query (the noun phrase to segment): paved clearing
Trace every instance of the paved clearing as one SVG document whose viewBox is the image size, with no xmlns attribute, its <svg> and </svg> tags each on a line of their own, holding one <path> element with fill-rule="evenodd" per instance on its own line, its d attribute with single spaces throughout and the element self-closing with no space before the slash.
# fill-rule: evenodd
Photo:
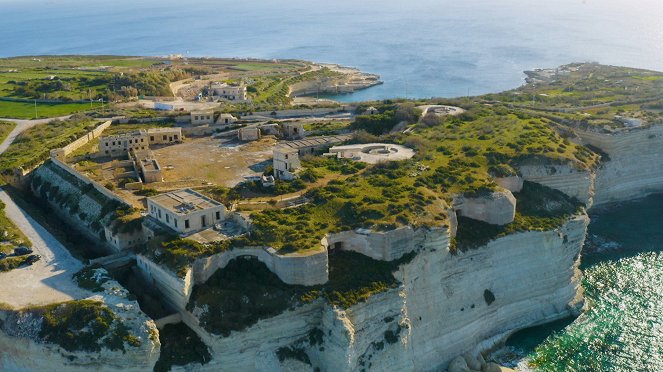
<svg viewBox="0 0 663 372">
<path fill-rule="evenodd" d="M 72 257 L 68 250 L 47 231 L 26 213 L 17 206 L 5 191 L 0 191 L 0 200 L 6 204 L 5 212 L 7 216 L 30 240 L 35 254 L 41 255 L 41 259 L 31 266 L 15 269 L 8 272 L 0 273 L 0 282 L 2 286 L 0 293 L 0 303 L 4 303 L 16 308 L 21 308 L 31 305 L 41 305 L 88 297 L 90 293 L 78 287 L 72 280 L 72 275 L 83 267 L 82 263 Z"/>
</svg>

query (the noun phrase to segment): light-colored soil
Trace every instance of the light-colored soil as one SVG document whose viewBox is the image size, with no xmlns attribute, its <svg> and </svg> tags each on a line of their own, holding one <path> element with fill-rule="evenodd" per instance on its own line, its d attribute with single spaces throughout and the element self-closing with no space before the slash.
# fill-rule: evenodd
<svg viewBox="0 0 663 372">
<path fill-rule="evenodd" d="M 245 177 L 261 175 L 265 166 L 271 165 L 272 150 L 277 141 L 272 137 L 265 137 L 258 141 L 244 143 L 234 140 L 205 137 L 201 138 L 189 138 L 184 143 L 153 150 L 163 170 L 165 181 L 176 181 L 186 179 L 192 179 L 201 180 L 215 184 L 231 187 L 245 180 Z"/>
<path fill-rule="evenodd" d="M 3 286 L 0 290 L 0 302 L 9 305 L 14 308 L 23 308 L 30 305 L 41 305 L 88 297 L 91 293 L 80 288 L 72 279 L 72 275 L 81 269 L 83 265 L 69 253 L 67 249 L 46 230 L 16 205 L 6 192 L 0 190 L 0 200 L 6 204 L 5 211 L 8 218 L 30 239 L 34 253 L 41 255 L 41 260 L 28 267 L 18 268 L 8 272 L 0 273 L 0 282 Z"/>
</svg>

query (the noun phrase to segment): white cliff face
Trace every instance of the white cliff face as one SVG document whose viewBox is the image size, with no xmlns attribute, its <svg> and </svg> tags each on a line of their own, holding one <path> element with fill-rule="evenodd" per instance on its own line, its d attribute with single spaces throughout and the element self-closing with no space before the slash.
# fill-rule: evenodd
<svg viewBox="0 0 663 372">
<path fill-rule="evenodd" d="M 515 218 L 516 206 L 516 200 L 510 190 L 497 188 L 499 189 L 489 194 L 469 197 L 463 195 L 455 196 L 453 205 L 457 215 L 467 217 L 478 220 L 497 225 L 505 225 L 512 222 Z"/>
<path fill-rule="evenodd" d="M 592 170 L 580 170 L 568 164 L 540 165 L 522 165 L 517 168 L 524 180 L 538 183 L 551 188 L 561 191 L 570 196 L 575 198 L 584 203 L 587 207 L 591 207 L 594 199 L 594 183 L 596 175 Z"/>
<path fill-rule="evenodd" d="M 366 301 L 345 309 L 335 308 L 319 300 L 259 322 L 245 331 L 233 332 L 227 337 L 211 336 L 195 324 L 196 318 L 184 318 L 212 349 L 213 359 L 210 364 L 200 367 L 205 370 L 214 370 L 220 367 L 257 371 L 288 370 L 304 366 L 317 367 L 324 371 L 369 369 L 429 371 L 445 369 L 453 357 L 484 348 L 517 330 L 564 317 L 578 311 L 582 304 L 579 266 L 579 257 L 589 219 L 583 214 L 570 220 L 558 229 L 551 231 L 518 233 L 497 239 L 478 249 L 456 254 L 449 253 L 449 233 L 438 231 L 430 232 L 424 245 L 412 261 L 401 266 L 395 275 L 403 284 L 399 287 L 371 297 Z M 275 352 L 282 347 L 291 347 L 304 353 L 312 365 L 287 360 L 281 363 Z"/>
<path fill-rule="evenodd" d="M 655 192 L 663 192 L 663 125 L 657 125 L 649 128 L 632 130 L 614 134 L 603 134 L 584 132 L 578 132 L 584 143 L 597 147 L 609 155 L 609 160 L 604 158 L 597 172 L 595 186 L 594 205 L 598 205 L 639 198 Z"/>
<path fill-rule="evenodd" d="M 104 348 L 99 353 L 89 352 L 70 352 L 55 344 L 45 343 L 39 340 L 38 334 L 41 323 L 40 319 L 36 317 L 21 317 L 22 321 L 33 323 L 31 327 L 23 324 L 19 333 L 11 336 L 0 330 L 0 370 L 5 371 L 88 371 L 92 370 L 114 372 L 118 370 L 127 371 L 142 371 L 151 370 L 161 354 L 157 328 L 153 321 L 141 311 L 137 302 L 128 298 L 129 292 L 113 279 L 103 283 L 103 292 L 90 298 L 96 300 L 104 302 L 128 329 L 129 333 L 137 337 L 140 342 L 140 346 L 132 346 L 125 342 L 124 347 L 125 351 L 118 350 L 114 351 Z M 0 314 L 0 320 L 7 322 L 13 319 L 5 313 Z M 3 327 L 13 327 L 5 323 Z"/>
</svg>

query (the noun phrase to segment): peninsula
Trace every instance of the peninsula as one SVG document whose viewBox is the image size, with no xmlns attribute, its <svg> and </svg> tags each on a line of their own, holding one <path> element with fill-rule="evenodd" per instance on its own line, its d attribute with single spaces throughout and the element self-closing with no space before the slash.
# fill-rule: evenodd
<svg viewBox="0 0 663 372">
<path fill-rule="evenodd" d="M 575 63 L 552 69 L 528 71 L 525 84 L 511 91 L 457 99 L 391 100 L 345 104 L 315 97 L 320 93 L 351 92 L 381 83 L 378 76 L 349 68 L 294 60 L 275 61 L 171 57 L 61 56 L 0 59 L 0 101 L 1 171 L 4 179 L 0 279 L 8 290 L 0 292 L 0 369 L 115 370 L 337 370 L 490 371 L 507 370 L 484 357 L 515 331 L 582 313 L 585 306 L 579 267 L 591 208 L 663 191 L 663 73 L 588 63 Z"/>
</svg>

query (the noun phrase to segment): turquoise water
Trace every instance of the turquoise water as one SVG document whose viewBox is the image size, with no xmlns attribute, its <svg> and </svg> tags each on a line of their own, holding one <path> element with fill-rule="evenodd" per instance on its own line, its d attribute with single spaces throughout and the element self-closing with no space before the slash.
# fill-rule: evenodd
<svg viewBox="0 0 663 372">
<path fill-rule="evenodd" d="M 339 98 L 345 101 L 402 97 L 450 97 L 481 94 L 513 88 L 521 84 L 524 70 L 542 67 L 553 67 L 575 61 L 598 61 L 602 63 L 663 70 L 663 28 L 660 23 L 663 7 L 661 0 L 376 0 L 244 0 L 240 1 L 218 0 L 179 1 L 171 0 L 115 0 L 111 1 L 77 0 L 0 0 L 0 56 L 47 54 L 101 54 L 217 56 L 271 58 L 296 58 L 350 65 L 381 75 L 386 84 Z"/>
<path fill-rule="evenodd" d="M 639 201 L 622 204 L 594 214 L 589 229 L 589 238 L 583 258 L 584 281 L 583 285 L 590 309 L 575 320 L 565 320 L 518 333 L 507 342 L 512 354 L 504 355 L 505 359 L 527 357 L 519 364 L 524 367 L 528 361 L 535 361 L 541 371 L 663 371 L 663 195 L 656 195 Z"/>
</svg>

